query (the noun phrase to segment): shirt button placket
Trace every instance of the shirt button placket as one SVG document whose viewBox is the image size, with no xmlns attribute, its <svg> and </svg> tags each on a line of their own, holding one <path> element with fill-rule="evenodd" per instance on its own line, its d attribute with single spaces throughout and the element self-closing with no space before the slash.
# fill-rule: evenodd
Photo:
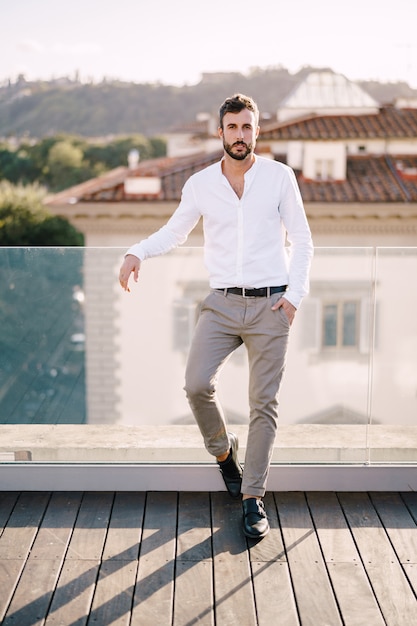
<svg viewBox="0 0 417 626">
<path fill-rule="evenodd" d="M 243 237 L 244 233 L 243 218 L 243 204 L 240 200 L 237 207 L 237 244 L 236 267 L 236 273 L 237 285 L 243 285 Z"/>
</svg>

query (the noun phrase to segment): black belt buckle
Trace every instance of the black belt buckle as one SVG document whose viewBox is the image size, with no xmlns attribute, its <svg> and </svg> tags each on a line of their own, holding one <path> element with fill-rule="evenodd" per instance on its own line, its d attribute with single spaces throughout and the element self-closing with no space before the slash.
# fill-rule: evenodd
<svg viewBox="0 0 417 626">
<path fill-rule="evenodd" d="M 243 298 L 264 297 L 268 297 L 270 294 L 270 288 L 268 287 L 266 288 L 242 288 L 242 296 Z"/>
</svg>

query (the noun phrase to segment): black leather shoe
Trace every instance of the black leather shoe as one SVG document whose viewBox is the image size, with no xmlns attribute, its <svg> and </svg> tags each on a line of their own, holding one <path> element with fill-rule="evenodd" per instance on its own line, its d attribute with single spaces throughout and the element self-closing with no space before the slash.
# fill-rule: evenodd
<svg viewBox="0 0 417 626">
<path fill-rule="evenodd" d="M 264 507 L 263 502 L 256 498 L 249 498 L 242 501 L 243 509 L 243 531 L 246 536 L 253 539 L 258 539 L 264 537 L 270 530 L 269 524 Z"/>
<path fill-rule="evenodd" d="M 242 467 L 241 467 L 237 457 L 238 445 L 238 440 L 236 435 L 232 433 L 229 433 L 229 439 L 231 446 L 228 458 L 222 462 L 218 461 L 219 468 L 224 480 L 226 486 L 229 493 L 232 497 L 237 498 L 240 496 L 242 479 Z"/>
</svg>

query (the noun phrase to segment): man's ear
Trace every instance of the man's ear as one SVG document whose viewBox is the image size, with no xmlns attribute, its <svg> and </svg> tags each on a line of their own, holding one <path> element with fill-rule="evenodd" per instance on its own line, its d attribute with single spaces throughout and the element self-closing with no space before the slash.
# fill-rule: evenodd
<svg viewBox="0 0 417 626">
<path fill-rule="evenodd" d="M 218 136 L 221 138 L 223 138 L 223 131 L 222 127 L 218 127 Z"/>
</svg>

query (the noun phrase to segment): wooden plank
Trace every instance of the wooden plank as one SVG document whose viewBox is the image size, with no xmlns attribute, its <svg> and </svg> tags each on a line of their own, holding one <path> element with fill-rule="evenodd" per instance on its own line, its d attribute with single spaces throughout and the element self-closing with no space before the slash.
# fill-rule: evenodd
<svg viewBox="0 0 417 626">
<path fill-rule="evenodd" d="M 299 626 L 299 620 L 292 587 L 288 564 L 287 562 L 273 560 L 269 562 L 251 562 L 255 593 L 258 622 L 258 626 L 271 626 L 277 624 L 280 626 Z"/>
<path fill-rule="evenodd" d="M 15 590 L 25 563 L 25 561 L 20 559 L 11 559 L 5 560 L 1 559 L 0 564 L 0 622 L 1 624 Z"/>
<path fill-rule="evenodd" d="M 341 562 L 334 562 L 328 564 L 329 573 L 340 610 L 343 617 L 343 623 L 347 626 L 360 626 L 364 625 L 381 626 L 385 626 L 385 622 L 374 595 L 365 570 L 361 563 Z"/>
<path fill-rule="evenodd" d="M 412 588 L 417 599 L 417 565 L 415 564 L 404 564 L 404 570 L 410 585 Z"/>
<path fill-rule="evenodd" d="M 417 525 L 417 492 L 405 492 L 400 494 L 407 507 L 412 517 Z M 417 598 L 417 567 L 413 565 L 403 565 L 408 579 L 413 589 Z"/>
<path fill-rule="evenodd" d="M 405 492 L 400 494 L 407 507 L 417 525 L 417 492 Z"/>
<path fill-rule="evenodd" d="M 33 559 L 29 559 L 26 564 L 2 624 L 2 626 L 39 626 L 43 625 L 57 580 L 60 569 L 60 563 L 56 560 L 47 561 L 45 560 L 40 561 Z"/>
<path fill-rule="evenodd" d="M 8 606 L 17 586 L 27 558 L 29 554 L 38 531 L 38 525 L 42 519 L 50 496 L 50 493 L 26 493 L 18 494 L 10 492 L 10 494 L 1 494 L 1 521 L 4 529 L 0 538 L 0 618 L 4 617 Z"/>
<path fill-rule="evenodd" d="M 133 593 L 137 570 L 137 561 L 127 561 L 107 560 L 102 563 L 100 570 L 92 607 L 89 618 L 89 623 L 104 625 L 110 624 L 113 626 L 129 626 L 130 623 Z M 155 614 L 153 621 L 148 623 L 159 623 L 158 614 Z"/>
<path fill-rule="evenodd" d="M 372 624 L 372 626 L 383 626 L 384 622 L 353 539 L 337 497 L 335 493 L 312 492 L 306 494 L 308 503 L 323 555 L 326 562 L 335 595 L 345 624 Z"/>
<path fill-rule="evenodd" d="M 156 623 L 160 626 L 172 626 L 174 584 L 177 513 L 177 493 L 147 493 L 139 566 L 133 606 L 131 626 L 145 626 Z"/>
<path fill-rule="evenodd" d="M 234 500 L 225 492 L 212 493 L 212 510 L 214 569 L 214 587 L 216 624 L 244 624 L 248 626 L 256 625 L 256 612 L 249 558 L 246 541 L 242 528 L 242 505 L 240 500 Z"/>
<path fill-rule="evenodd" d="M 342 623 L 325 564 L 321 552 L 312 519 L 309 512 L 304 493 L 274 493 L 283 535 L 300 620 L 303 626 L 335 626 Z"/>
<path fill-rule="evenodd" d="M 326 562 L 350 562 L 355 563 L 360 562 L 360 558 L 336 494 L 325 492 L 309 492 L 306 495 L 309 508 L 312 516 L 319 540 L 322 551 Z"/>
<path fill-rule="evenodd" d="M 82 493 L 56 492 L 52 495 L 42 521 L 31 551 L 30 558 L 37 559 L 45 559 L 49 560 L 53 559 L 62 560 L 65 554 L 73 529 L 80 505 L 82 497 Z"/>
<path fill-rule="evenodd" d="M 247 542 L 250 553 L 250 557 L 251 561 L 261 562 L 282 561 L 286 561 L 286 556 L 276 507 L 274 498 L 272 492 L 267 492 L 263 499 L 270 526 L 270 532 L 261 541 L 248 539 Z"/>
<path fill-rule="evenodd" d="M 138 559 L 140 545 L 145 504 L 145 493 L 141 492 L 116 492 L 103 554 L 103 559 L 111 559 L 131 561 Z"/>
<path fill-rule="evenodd" d="M 52 583 L 55 583 L 62 564 L 81 499 L 81 494 L 57 493 L 52 494 L 30 552 L 30 555 L 24 570 L 24 575 L 28 576 L 27 571 L 31 572 L 35 571 L 44 592 L 43 598 L 31 600 L 33 611 L 38 610 L 44 600 L 51 596 L 54 590 Z M 25 590 L 21 591 L 21 584 L 25 584 L 26 577 L 22 577 L 22 582 L 18 584 L 15 595 L 16 599 L 22 596 L 22 602 Z M 26 619 L 27 610 L 22 606 L 17 609 L 19 616 L 19 622 Z M 41 562 L 37 569 L 32 563 L 37 561 Z M 52 560 L 54 564 L 50 573 Z M 16 618 L 10 616 L 10 621 Z"/>
<path fill-rule="evenodd" d="M 106 492 L 90 492 L 84 494 L 67 552 L 66 559 L 97 561 L 101 559 L 106 538 L 108 525 L 114 498 L 114 494 Z"/>
<path fill-rule="evenodd" d="M 210 498 L 208 493 L 188 493 L 179 493 L 177 550 L 175 584 L 174 613 L 174 626 L 185 626 L 192 623 L 210 626 L 214 624 L 213 568 L 212 561 Z"/>
<path fill-rule="evenodd" d="M 390 539 L 399 560 L 402 564 L 409 563 L 417 564 L 417 529 L 416 522 L 414 521 L 399 494 L 395 493 L 377 493 L 370 494 L 372 502 L 385 529 Z"/>
<path fill-rule="evenodd" d="M 2 492 L 0 495 L 0 537 L 6 525 L 16 503 L 19 496 L 19 492 Z"/>
<path fill-rule="evenodd" d="M 213 570 L 211 561 L 203 560 L 201 562 L 186 560 L 188 561 L 176 561 L 176 577 L 174 611 L 173 626 L 188 626 L 191 624 L 197 624 L 203 626 L 214 626 Z"/>
<path fill-rule="evenodd" d="M 27 493 L 23 492 L 19 497 L 0 539 L 0 553 L 2 559 L 26 559 L 28 555 L 38 531 L 38 527 L 44 514 L 50 497 L 50 493 Z"/>
<path fill-rule="evenodd" d="M 207 492 L 199 493 L 186 492 L 179 494 L 178 509 L 178 529 L 177 552 L 177 559 L 184 561 L 193 561 L 212 560 L 211 529 L 210 496 Z"/>
<path fill-rule="evenodd" d="M 274 498 L 272 492 L 267 492 L 263 499 L 270 526 L 270 531 L 266 537 L 259 541 L 247 539 L 251 563 L 252 576 L 255 594 L 258 624 L 267 626 L 276 622 L 283 626 L 295 626 L 299 623 L 283 541 Z"/>
<path fill-rule="evenodd" d="M 413 626 L 417 625 L 416 599 L 384 529 L 367 493 L 340 493 L 339 498 L 355 541 L 381 611 L 388 626 L 395 626 L 402 625 Z"/>
<path fill-rule="evenodd" d="M 79 626 L 85 626 L 88 620 L 99 569 L 99 561 L 78 560 L 80 561 L 71 560 L 65 562 L 61 572 L 45 624 L 45 626 L 62 626 L 72 624 Z"/>
</svg>

